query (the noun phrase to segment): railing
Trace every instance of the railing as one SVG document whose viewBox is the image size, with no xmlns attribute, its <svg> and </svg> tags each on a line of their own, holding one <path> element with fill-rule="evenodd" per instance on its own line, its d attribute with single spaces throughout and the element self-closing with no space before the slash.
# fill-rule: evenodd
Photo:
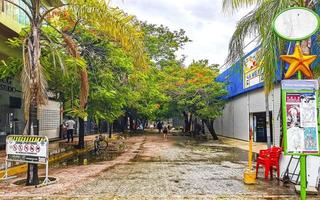
<svg viewBox="0 0 320 200">
<path fill-rule="evenodd" d="M 24 25 L 28 24 L 28 20 L 26 16 L 23 11 L 18 8 L 12 4 L 4 0 L 0 0 L 0 11 L 5 14 L 5 15 L 18 23 L 22 25 Z M 24 8 L 27 6 L 20 0 L 10 0 L 13 2 Z"/>
</svg>

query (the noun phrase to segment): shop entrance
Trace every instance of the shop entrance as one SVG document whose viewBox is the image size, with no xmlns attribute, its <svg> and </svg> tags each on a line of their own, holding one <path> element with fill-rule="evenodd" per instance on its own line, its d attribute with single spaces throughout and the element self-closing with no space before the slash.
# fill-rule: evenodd
<svg viewBox="0 0 320 200">
<path fill-rule="evenodd" d="M 258 113 L 253 113 L 254 129 L 255 138 L 255 142 L 267 142 L 267 137 L 266 120 L 266 114 L 265 112 L 262 112 Z M 272 113 L 271 111 L 269 115 L 270 117 L 269 121 L 270 123 L 271 143 L 273 139 L 272 126 Z"/>
</svg>

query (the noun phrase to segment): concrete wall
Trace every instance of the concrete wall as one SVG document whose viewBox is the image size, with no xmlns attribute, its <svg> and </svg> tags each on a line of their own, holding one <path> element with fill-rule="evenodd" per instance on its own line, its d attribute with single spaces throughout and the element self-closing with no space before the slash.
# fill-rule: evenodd
<svg viewBox="0 0 320 200">
<path fill-rule="evenodd" d="M 226 104 L 222 116 L 215 120 L 214 124 L 216 130 L 218 134 L 223 136 L 235 138 L 243 140 L 248 140 L 250 123 L 252 127 L 252 121 L 251 117 L 252 113 L 265 112 L 265 98 L 264 89 L 262 88 L 235 97 L 229 100 Z M 273 135 L 274 139 L 273 140 L 275 145 L 279 146 L 280 136 L 280 119 L 279 115 L 280 107 L 280 86 L 276 85 L 273 91 L 269 95 L 269 108 L 272 113 Z"/>
</svg>

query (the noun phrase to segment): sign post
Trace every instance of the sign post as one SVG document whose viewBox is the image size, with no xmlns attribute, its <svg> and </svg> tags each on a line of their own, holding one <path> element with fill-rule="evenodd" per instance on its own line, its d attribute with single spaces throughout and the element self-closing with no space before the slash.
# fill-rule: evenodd
<svg viewBox="0 0 320 200">
<path fill-rule="evenodd" d="M 318 14 L 311 10 L 303 7 L 292 7 L 281 12 L 273 21 L 273 29 L 278 36 L 289 41 L 296 41 L 296 46 L 293 55 L 285 55 L 279 56 L 282 60 L 290 64 L 290 65 L 285 75 L 285 79 L 290 79 L 296 72 L 298 80 L 282 80 L 281 84 L 282 94 L 282 118 L 284 142 L 284 151 L 285 155 L 300 155 L 300 199 L 305 200 L 306 198 L 307 181 L 306 162 L 306 155 L 320 155 L 319 147 L 318 116 L 317 112 L 318 106 L 317 100 L 318 94 L 318 80 L 302 80 L 302 74 L 308 79 L 313 79 L 313 74 L 310 65 L 316 58 L 318 56 L 312 55 L 303 55 L 300 45 L 300 41 L 310 38 L 314 34 L 319 30 L 320 23 Z"/>
<path fill-rule="evenodd" d="M 48 176 L 49 158 L 49 151 L 48 149 L 49 145 L 49 139 L 45 136 L 20 135 L 9 135 L 6 139 L 6 153 L 5 170 L 5 174 L 2 179 L 6 180 L 12 178 L 8 176 L 7 167 L 8 169 L 8 162 L 23 162 L 37 164 L 42 164 L 46 165 L 46 173 L 44 181 L 41 185 L 47 185 L 51 183 Z"/>
</svg>

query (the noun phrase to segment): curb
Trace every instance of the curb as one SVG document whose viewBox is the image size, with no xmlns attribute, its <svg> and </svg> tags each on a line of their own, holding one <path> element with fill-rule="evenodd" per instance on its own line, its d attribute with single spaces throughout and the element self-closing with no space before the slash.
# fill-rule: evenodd
<svg viewBox="0 0 320 200">
<path fill-rule="evenodd" d="M 55 154 L 50 157 L 49 158 L 49 164 L 53 163 L 54 162 L 68 158 L 78 154 L 84 153 L 89 151 L 92 150 L 93 146 L 91 145 L 89 145 L 83 149 L 75 149 L 60 153 Z M 7 169 L 8 176 L 15 176 L 15 175 L 23 173 L 27 171 L 27 163 L 11 167 Z M 0 177 L 3 177 L 5 173 L 5 170 L 0 170 Z M 39 165 L 38 164 L 39 168 L 43 168 L 46 166 L 44 165 Z"/>
</svg>

